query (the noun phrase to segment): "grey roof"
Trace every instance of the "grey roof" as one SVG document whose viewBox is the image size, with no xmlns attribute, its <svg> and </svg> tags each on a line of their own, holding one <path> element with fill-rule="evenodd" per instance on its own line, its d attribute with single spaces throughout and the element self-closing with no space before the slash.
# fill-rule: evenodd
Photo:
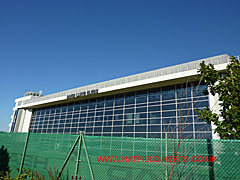
<svg viewBox="0 0 240 180">
<path fill-rule="evenodd" d="M 208 58 L 198 60 L 190 62 L 172 66 L 155 70 L 137 74 L 124 77 L 111 80 L 94 84 L 88 85 L 81 87 L 68 90 L 48 95 L 40 97 L 35 97 L 31 99 L 27 100 L 23 102 L 23 105 L 40 101 L 59 97 L 74 93 L 92 90 L 95 89 L 99 89 L 123 84 L 152 78 L 176 73 L 181 72 L 187 71 L 199 68 L 199 64 L 203 61 L 207 63 L 211 63 L 215 65 L 227 63 L 229 62 L 229 57 L 226 53 L 222 55 L 216 56 Z"/>
</svg>

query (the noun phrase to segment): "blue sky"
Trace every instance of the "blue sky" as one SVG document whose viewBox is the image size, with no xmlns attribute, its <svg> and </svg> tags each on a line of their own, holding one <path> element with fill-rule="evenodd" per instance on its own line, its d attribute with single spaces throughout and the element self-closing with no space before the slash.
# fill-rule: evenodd
<svg viewBox="0 0 240 180">
<path fill-rule="evenodd" d="M 39 1 L 13 0 L 0 1 L 0 122 L 0 130 L 7 130 L 15 98 L 21 97 L 25 91 L 31 90 L 35 91 L 42 90 L 45 95 L 89 84 L 156 69 L 208 57 L 226 53 L 230 55 L 240 55 L 240 30 L 240 0 L 203 0 L 199 1 L 187 0 L 148 0 L 93 0 L 89 1 L 77 0 L 64 1 L 60 0 L 43 0 Z"/>
</svg>

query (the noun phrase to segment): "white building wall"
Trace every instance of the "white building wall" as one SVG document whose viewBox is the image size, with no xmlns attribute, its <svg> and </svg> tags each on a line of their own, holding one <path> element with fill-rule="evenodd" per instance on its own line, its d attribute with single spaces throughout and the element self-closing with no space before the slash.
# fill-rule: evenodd
<svg viewBox="0 0 240 180">
<path fill-rule="evenodd" d="M 217 94 L 214 96 L 210 94 L 210 91 L 209 93 L 209 105 L 210 111 L 211 109 L 214 113 L 218 114 L 220 113 L 220 109 L 218 97 L 218 94 Z M 220 137 L 218 133 L 214 133 L 214 129 L 217 127 L 212 123 L 211 122 L 212 128 L 212 138 L 215 139 L 220 139 Z"/>
<path fill-rule="evenodd" d="M 30 125 L 32 114 L 32 109 L 27 109 L 25 113 L 25 115 L 22 127 L 21 132 L 28 132 L 29 127 Z"/>
</svg>

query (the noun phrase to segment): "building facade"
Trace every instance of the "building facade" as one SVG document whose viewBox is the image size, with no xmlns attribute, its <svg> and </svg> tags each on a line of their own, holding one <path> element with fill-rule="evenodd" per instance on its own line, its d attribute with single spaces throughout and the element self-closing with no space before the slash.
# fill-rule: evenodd
<svg viewBox="0 0 240 180">
<path fill-rule="evenodd" d="M 219 113 L 218 98 L 204 93 L 209 88 L 201 82 L 196 82 L 197 71 L 199 64 L 203 61 L 214 64 L 216 69 L 220 71 L 224 71 L 229 60 L 229 55 L 220 55 L 183 64 L 143 73 L 104 82 L 90 85 L 69 90 L 45 96 L 41 96 L 38 94 L 26 96 L 15 100 L 16 104 L 10 125 L 10 132 L 26 132 L 29 130 L 34 133 L 49 133 L 76 134 L 82 130 L 86 135 L 101 136 L 126 137 L 165 138 L 166 133 L 169 138 L 192 138 L 196 139 L 205 138 L 219 138 L 213 132 L 214 126 L 198 119 L 198 115 L 195 111 L 196 108 L 201 109 L 207 106 L 214 110 L 215 112 Z"/>
</svg>

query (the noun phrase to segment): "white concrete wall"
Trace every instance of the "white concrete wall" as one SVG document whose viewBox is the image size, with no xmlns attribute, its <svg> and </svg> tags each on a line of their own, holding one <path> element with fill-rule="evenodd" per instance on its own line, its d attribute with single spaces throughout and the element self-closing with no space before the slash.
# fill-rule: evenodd
<svg viewBox="0 0 240 180">
<path fill-rule="evenodd" d="M 22 132 L 28 132 L 29 126 L 31 121 L 32 115 L 32 109 L 27 109 L 25 113 L 25 115 L 23 125 L 21 131 Z"/>
<path fill-rule="evenodd" d="M 219 109 L 220 110 L 219 102 L 217 93 L 215 96 L 214 96 L 210 94 L 210 91 L 209 93 L 209 105 L 210 111 L 211 109 L 214 113 L 218 114 L 220 113 Z M 212 123 L 211 122 L 212 128 L 212 138 L 215 139 L 220 139 L 220 137 L 218 133 L 214 133 L 214 129 L 217 127 Z"/>
<path fill-rule="evenodd" d="M 23 101 L 31 99 L 33 96 L 26 96 L 19 98 L 15 99 L 15 106 L 13 108 L 13 114 L 11 116 L 11 122 L 9 124 L 9 133 L 11 130 L 11 128 L 13 124 L 14 116 L 16 112 L 22 105 L 22 103 Z M 18 125 L 20 125 L 18 128 L 18 132 L 22 132 L 20 131 L 19 130 L 20 126 L 21 128 L 22 130 L 23 124 L 22 122 L 18 122 L 21 123 Z"/>
</svg>

